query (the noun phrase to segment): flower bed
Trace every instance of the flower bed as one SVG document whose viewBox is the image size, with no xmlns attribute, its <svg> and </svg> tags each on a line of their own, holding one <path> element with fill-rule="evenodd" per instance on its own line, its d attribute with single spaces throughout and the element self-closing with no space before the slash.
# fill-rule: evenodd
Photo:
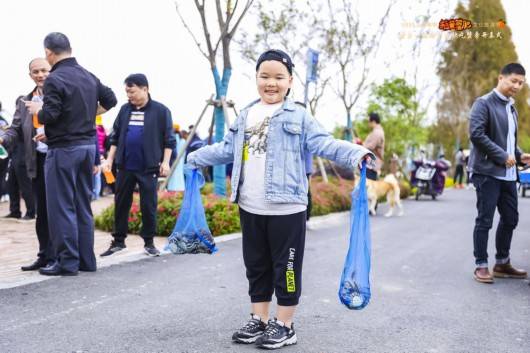
<svg viewBox="0 0 530 353">
<path fill-rule="evenodd" d="M 313 203 L 312 216 L 324 215 L 329 213 L 349 210 L 351 205 L 350 194 L 354 185 L 353 181 L 331 177 L 328 184 L 322 182 L 322 177 L 313 177 L 311 184 L 311 188 Z M 227 198 L 218 197 L 212 194 L 212 186 L 208 183 L 201 191 L 207 221 L 213 236 L 232 233 L 240 231 L 239 214 L 237 205 L 230 203 Z M 172 231 L 176 222 L 182 202 L 183 193 L 179 192 L 175 193 L 163 192 L 159 194 L 157 218 L 157 236 L 168 236 Z M 129 233 L 138 234 L 141 226 L 141 213 L 139 205 L 139 196 L 135 194 L 129 217 Z M 111 232 L 114 222 L 114 204 L 106 209 L 99 215 L 95 217 L 96 228 L 105 231 Z"/>
</svg>

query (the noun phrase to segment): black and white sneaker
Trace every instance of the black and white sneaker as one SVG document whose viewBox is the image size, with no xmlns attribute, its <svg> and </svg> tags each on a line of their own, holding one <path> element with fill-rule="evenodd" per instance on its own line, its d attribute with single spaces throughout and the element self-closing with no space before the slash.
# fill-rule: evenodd
<svg viewBox="0 0 530 353">
<path fill-rule="evenodd" d="M 266 328 L 266 324 L 265 324 L 258 315 L 251 314 L 251 319 L 241 328 L 234 333 L 232 337 L 233 341 L 238 343 L 249 344 L 254 343 L 264 332 Z"/>
<path fill-rule="evenodd" d="M 294 326 L 295 325 L 291 324 L 291 328 L 286 327 L 284 323 L 274 318 L 269 321 L 265 330 L 262 336 L 256 341 L 256 345 L 260 348 L 269 349 L 277 349 L 289 345 L 293 345 L 297 343 L 297 338 L 296 334 L 294 330 Z"/>
<path fill-rule="evenodd" d="M 160 252 L 154 245 L 150 244 L 151 245 L 145 245 L 144 248 L 144 253 L 149 256 L 160 256 Z"/>
<path fill-rule="evenodd" d="M 115 253 L 123 250 L 126 249 L 126 246 L 124 242 L 120 242 L 113 240 L 110 245 L 109 249 L 99 255 L 102 257 L 104 257 L 112 255 Z"/>
</svg>

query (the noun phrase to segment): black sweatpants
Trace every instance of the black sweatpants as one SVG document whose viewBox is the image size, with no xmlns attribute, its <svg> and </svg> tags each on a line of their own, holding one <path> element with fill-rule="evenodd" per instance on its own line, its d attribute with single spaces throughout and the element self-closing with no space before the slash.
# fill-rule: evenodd
<svg viewBox="0 0 530 353">
<path fill-rule="evenodd" d="M 36 201 L 36 232 L 39 243 L 39 250 L 38 255 L 39 259 L 46 261 L 48 263 L 52 263 L 55 259 L 55 251 L 50 238 L 47 210 L 46 197 L 46 187 L 44 167 L 46 158 L 46 153 L 36 152 L 37 157 L 36 160 L 37 165 L 36 172 L 36 177 L 32 181 L 32 188 Z"/>
<path fill-rule="evenodd" d="M 118 170 L 116 179 L 115 202 L 115 223 L 113 235 L 116 241 L 124 242 L 127 235 L 129 214 L 133 199 L 133 195 L 136 184 L 139 186 L 140 202 L 140 208 L 142 216 L 142 225 L 140 234 L 144 240 L 145 245 L 152 245 L 154 235 L 156 235 L 156 217 L 158 196 L 157 193 L 157 185 L 158 177 L 157 173 L 146 173 L 123 170 Z"/>
<path fill-rule="evenodd" d="M 302 267 L 305 243 L 306 221 L 306 211 L 288 215 L 273 216 L 255 215 L 240 208 L 240 219 L 243 237 L 243 257 L 246 269 L 246 273 L 249 284 L 249 294 L 252 303 L 265 302 L 271 301 L 273 292 L 275 293 L 278 305 L 285 306 L 297 305 L 301 294 L 302 284 Z"/>
</svg>

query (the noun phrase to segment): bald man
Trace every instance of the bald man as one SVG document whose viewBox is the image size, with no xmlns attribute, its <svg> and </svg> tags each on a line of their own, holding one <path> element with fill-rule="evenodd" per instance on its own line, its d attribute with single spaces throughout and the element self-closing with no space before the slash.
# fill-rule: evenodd
<svg viewBox="0 0 530 353">
<path fill-rule="evenodd" d="M 31 264 L 20 268 L 24 271 L 34 271 L 53 263 L 55 259 L 54 251 L 50 241 L 46 202 L 46 195 L 44 171 L 44 164 L 48 147 L 44 142 L 35 142 L 35 136 L 43 133 L 43 129 L 38 122 L 37 116 L 30 113 L 26 107 L 26 102 L 35 101 L 42 101 L 44 83 L 49 73 L 51 68 L 46 59 L 40 58 L 35 58 L 29 64 L 29 76 L 37 86 L 27 95 L 17 100 L 16 110 L 12 124 L 7 130 L 0 132 L 0 143 L 9 149 L 18 143 L 24 144 L 24 157 L 28 177 L 32 180 L 32 188 L 36 199 L 37 207 L 36 232 L 39 243 L 39 251 L 36 260 Z"/>
</svg>

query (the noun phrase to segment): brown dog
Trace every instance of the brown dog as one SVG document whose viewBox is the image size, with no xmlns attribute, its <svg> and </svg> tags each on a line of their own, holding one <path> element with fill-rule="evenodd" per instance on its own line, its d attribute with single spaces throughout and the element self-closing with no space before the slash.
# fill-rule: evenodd
<svg viewBox="0 0 530 353">
<path fill-rule="evenodd" d="M 389 217 L 393 215 L 395 206 L 398 206 L 398 216 L 402 216 L 404 213 L 400 198 L 400 191 L 399 182 L 393 174 L 389 174 L 382 180 L 375 181 L 368 179 L 366 180 L 367 184 L 367 193 L 369 205 L 369 211 L 371 215 L 376 216 L 376 210 L 377 200 L 382 197 L 386 196 L 390 209 L 385 215 L 385 217 Z M 358 183 L 360 178 L 356 178 L 356 186 Z"/>
</svg>

